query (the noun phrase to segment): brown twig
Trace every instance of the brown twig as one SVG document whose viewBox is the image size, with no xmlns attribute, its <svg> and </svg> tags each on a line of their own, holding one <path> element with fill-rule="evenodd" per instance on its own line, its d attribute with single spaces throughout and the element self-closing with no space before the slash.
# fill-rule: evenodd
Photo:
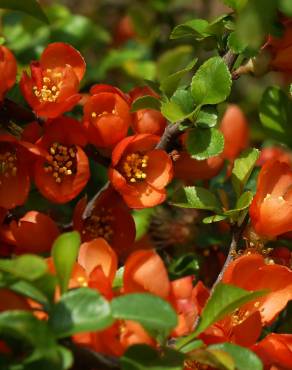
<svg viewBox="0 0 292 370">
<path fill-rule="evenodd" d="M 227 257 L 223 266 L 215 282 L 212 287 L 210 293 L 210 297 L 214 291 L 215 288 L 220 281 L 221 281 L 226 270 L 235 257 L 237 252 L 237 248 L 238 244 L 247 225 L 248 221 L 248 217 L 245 217 L 245 218 L 243 222 L 240 227 L 233 226 L 232 238 Z"/>
</svg>

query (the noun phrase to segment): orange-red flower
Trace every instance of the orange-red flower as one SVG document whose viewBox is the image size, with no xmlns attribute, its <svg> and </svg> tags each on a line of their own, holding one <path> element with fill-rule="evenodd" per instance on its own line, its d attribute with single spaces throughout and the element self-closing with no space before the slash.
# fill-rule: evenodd
<svg viewBox="0 0 292 370">
<path fill-rule="evenodd" d="M 233 104 L 229 105 L 224 115 L 220 125 L 220 129 L 224 136 L 224 150 L 221 156 L 226 159 L 230 160 L 232 163 L 240 153 L 244 149 L 248 146 L 249 138 L 249 129 L 247 120 L 244 114 L 240 108 L 237 105 Z"/>
<path fill-rule="evenodd" d="M 291 190 L 292 180 L 292 171 L 289 165 L 276 161 L 269 161 L 262 168 L 259 175 L 257 185 L 257 191 L 250 208 L 250 214 L 252 225 L 258 235 L 268 238 L 272 238 L 292 230 L 292 194 Z"/>
<path fill-rule="evenodd" d="M 266 147 L 261 150 L 259 158 L 256 165 L 260 166 L 264 165 L 267 162 L 271 160 L 277 160 L 277 161 L 286 163 L 291 166 L 292 164 L 292 157 L 291 153 L 284 149 L 280 147 L 274 146 L 270 147 Z"/>
<path fill-rule="evenodd" d="M 178 314 L 178 324 L 172 333 L 173 337 L 187 334 L 192 331 L 196 319 L 204 306 L 209 295 L 208 291 L 200 281 L 194 288 L 192 283 L 193 277 L 189 276 L 170 282 L 167 271 L 163 262 L 159 255 L 154 250 L 140 250 L 131 254 L 126 261 L 123 278 L 123 294 L 138 292 L 148 292 L 158 296 L 170 302 Z"/>
<path fill-rule="evenodd" d="M 44 135 L 37 143 L 40 147 L 44 149 L 46 154 L 36 162 L 34 174 L 35 179 L 35 183 L 41 193 L 52 202 L 59 203 L 64 203 L 69 201 L 76 197 L 86 185 L 90 175 L 88 159 L 82 148 L 87 142 L 83 128 L 79 122 L 69 117 L 60 117 L 49 122 L 46 127 Z"/>
<path fill-rule="evenodd" d="M 267 42 L 264 46 L 263 49 L 268 51 L 271 55 L 271 58 L 269 66 L 273 70 L 290 73 L 292 72 L 292 22 L 291 18 L 283 20 L 282 24 L 284 28 L 284 32 L 280 39 L 278 38 L 270 36 Z"/>
<path fill-rule="evenodd" d="M 93 95 L 89 97 L 84 106 L 84 125 L 88 133 L 88 139 L 91 144 L 101 148 L 111 148 L 126 136 L 131 122 L 130 107 L 127 95 L 121 92 L 119 89 L 109 85 L 94 85 L 89 92 Z"/>
<path fill-rule="evenodd" d="M 29 211 L 18 221 L 12 221 L 9 226 L 13 237 L 15 241 L 15 253 L 42 253 L 50 251 L 51 248 L 54 241 L 59 235 L 59 230 L 55 222 L 48 216 L 40 212 L 34 211 Z"/>
<path fill-rule="evenodd" d="M 158 136 L 146 134 L 141 134 L 128 137 L 122 140 L 114 149 L 112 155 L 112 165 L 109 171 L 109 178 L 113 186 L 123 197 L 125 201 L 130 208 L 141 208 L 152 207 L 161 203 L 165 200 L 166 196 L 165 186 L 171 181 L 173 173 L 172 161 L 165 151 L 154 149 L 159 140 Z"/>
<path fill-rule="evenodd" d="M 133 39 L 137 36 L 134 28 L 132 20 L 130 16 L 126 15 L 121 18 L 118 23 L 114 31 L 113 38 L 113 42 L 115 46 L 120 46 L 127 42 L 129 40 Z"/>
<path fill-rule="evenodd" d="M 85 61 L 78 51 L 68 44 L 58 42 L 50 44 L 46 47 L 41 56 L 39 62 L 32 62 L 30 66 L 31 70 L 31 77 L 24 71 L 20 82 L 20 86 L 23 94 L 28 103 L 33 109 L 38 116 L 49 118 L 54 118 L 73 108 L 82 96 L 78 94 L 79 84 L 85 72 Z"/>
<path fill-rule="evenodd" d="M 30 189 L 30 183 L 29 170 L 32 165 L 30 161 L 31 157 L 30 152 L 40 156 L 41 152 L 36 146 L 27 142 L 17 140 L 14 136 L 4 134 L 0 136 L 0 206 L 7 210 L 23 204 L 26 200 Z"/>
<path fill-rule="evenodd" d="M 252 349 L 261 359 L 265 365 L 265 369 L 270 370 L 287 370 L 292 369 L 292 334 L 278 334 L 272 333 L 267 335 L 264 339 L 252 347 Z"/>
<path fill-rule="evenodd" d="M 135 133 L 140 134 L 150 134 L 157 135 L 161 136 L 162 135 L 167 124 L 167 121 L 159 111 L 152 109 L 141 109 L 133 113 L 132 127 Z M 151 89 L 147 87 L 137 87 L 129 92 L 133 102 L 138 98 L 147 95 L 153 96 L 159 98 L 159 96 Z"/>
<path fill-rule="evenodd" d="M 86 206 L 86 200 L 82 199 L 77 205 L 75 209 L 73 221 L 74 223 L 74 228 L 80 232 L 82 241 L 89 241 L 96 238 L 104 238 L 121 258 L 128 254 L 135 239 L 135 223 L 128 207 L 126 206 L 121 197 L 111 186 L 109 186 L 95 197 Z"/>
<path fill-rule="evenodd" d="M 187 152 L 183 151 L 184 152 L 179 153 L 179 158 L 174 163 L 175 177 L 184 181 L 188 183 L 198 180 L 206 180 L 210 179 L 214 177 L 219 173 L 223 166 L 224 162 L 223 158 L 221 156 L 217 156 L 211 157 L 205 160 L 200 161 L 192 158 Z"/>
<path fill-rule="evenodd" d="M 10 50 L 6 47 L 4 46 L 0 46 L 0 73 L 1 77 L 0 88 L 0 101 L 2 101 L 6 92 L 14 85 L 16 80 L 17 66 L 16 60 L 14 56 Z"/>
<path fill-rule="evenodd" d="M 262 327 L 271 324 L 292 298 L 292 271 L 284 266 L 273 264 L 266 264 L 263 256 L 256 254 L 247 254 L 237 259 L 230 264 L 223 276 L 222 282 L 226 284 L 230 284 L 249 291 L 262 290 L 267 290 L 267 294 L 253 301 L 247 303 L 206 331 L 201 337 L 208 343 L 219 341 L 230 341 L 245 346 L 252 346 L 258 339 L 262 331 Z"/>
</svg>

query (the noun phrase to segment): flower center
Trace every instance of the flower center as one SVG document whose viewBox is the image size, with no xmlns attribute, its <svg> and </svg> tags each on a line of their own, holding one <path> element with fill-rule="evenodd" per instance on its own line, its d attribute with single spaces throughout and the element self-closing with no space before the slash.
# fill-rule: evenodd
<svg viewBox="0 0 292 370">
<path fill-rule="evenodd" d="M 231 317 L 232 326 L 236 326 L 240 324 L 245 320 L 247 319 L 250 314 L 250 312 L 248 310 L 246 311 L 242 309 L 236 309 L 233 313 Z"/>
<path fill-rule="evenodd" d="M 134 153 L 127 155 L 122 165 L 122 169 L 128 181 L 132 183 L 146 179 L 147 175 L 145 172 L 144 172 L 148 165 L 148 159 L 149 159 L 147 155 L 142 155 L 138 153 Z"/>
<path fill-rule="evenodd" d="M 102 117 L 103 116 L 110 114 L 112 114 L 116 115 L 117 113 L 115 109 L 114 108 L 111 112 L 107 111 L 104 111 L 100 113 L 94 112 L 91 113 L 91 116 L 93 119 Z"/>
<path fill-rule="evenodd" d="M 6 152 L 2 154 L 0 152 L 0 175 L 4 175 L 7 178 L 11 176 L 16 176 L 17 172 L 17 157 L 15 152 L 7 151 Z"/>
<path fill-rule="evenodd" d="M 99 214 L 92 215 L 85 220 L 83 229 L 82 233 L 86 240 L 91 240 L 100 237 L 104 238 L 107 242 L 111 242 L 113 235 L 112 221 L 115 219 L 112 213 L 111 209 L 106 210 L 102 207 L 100 211 L 99 209 Z"/>
<path fill-rule="evenodd" d="M 43 77 L 42 81 L 43 83 L 41 89 L 37 89 L 39 88 L 37 86 L 33 86 L 33 91 L 35 95 L 39 100 L 41 102 L 56 102 L 57 99 L 60 93 L 60 89 L 62 82 L 61 78 L 63 73 L 59 72 L 50 70 L 52 69 L 47 69 Z"/>
<path fill-rule="evenodd" d="M 57 143 L 53 143 L 49 148 L 49 155 L 50 153 L 49 163 L 46 163 L 44 168 L 46 173 L 52 173 L 53 177 L 57 183 L 61 183 L 66 176 L 69 176 L 76 172 L 77 163 L 76 160 L 76 152 L 77 150 L 75 146 L 68 147 Z"/>
</svg>

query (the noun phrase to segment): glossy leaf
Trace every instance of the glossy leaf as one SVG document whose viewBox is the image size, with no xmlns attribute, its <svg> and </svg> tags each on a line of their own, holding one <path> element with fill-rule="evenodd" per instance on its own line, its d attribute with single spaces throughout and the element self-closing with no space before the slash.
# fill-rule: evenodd
<svg viewBox="0 0 292 370">
<path fill-rule="evenodd" d="M 201 39 L 205 37 L 209 36 L 208 30 L 209 22 L 203 19 L 195 19 L 186 22 L 175 27 L 172 32 L 170 36 L 171 39 L 176 39 L 188 37 L 193 37 L 196 39 Z"/>
<path fill-rule="evenodd" d="M 215 126 L 216 126 L 218 119 L 218 114 L 216 108 L 213 106 L 204 106 L 200 111 L 196 119 L 196 125 L 202 128 L 211 128 Z"/>
<path fill-rule="evenodd" d="M 214 128 L 207 129 L 199 128 L 195 128 L 190 130 L 187 138 L 186 146 L 188 151 L 192 158 L 199 160 L 203 160 L 217 155 L 223 151 L 224 147 L 224 137 L 222 133 L 218 129 Z"/>
<path fill-rule="evenodd" d="M 47 265 L 45 260 L 38 256 L 34 255 L 27 254 L 15 258 L 10 260 L 6 259 L 0 259 L 0 271 L 3 271 L 13 275 L 13 276 L 30 281 L 36 280 L 46 273 L 48 269 Z"/>
<path fill-rule="evenodd" d="M 162 103 L 161 110 L 162 114 L 171 122 L 181 121 L 191 116 L 195 109 L 194 101 L 189 91 L 180 89 L 175 92 L 171 99 Z"/>
<path fill-rule="evenodd" d="M 131 107 L 131 111 L 134 112 L 141 109 L 154 109 L 160 111 L 161 102 L 156 97 L 148 95 L 137 98 L 134 102 L 133 102 Z"/>
<path fill-rule="evenodd" d="M 207 210 L 214 210 L 212 211 L 220 210 L 221 206 L 219 201 L 215 195 L 209 190 L 202 187 L 194 186 L 183 187 L 183 195 L 179 198 L 180 202 L 174 202 L 173 205 L 184 208 L 202 209 Z"/>
<path fill-rule="evenodd" d="M 80 244 L 80 237 L 78 232 L 74 231 L 74 232 L 65 233 L 59 236 L 55 241 L 52 248 L 52 255 L 57 275 L 62 293 L 67 292 L 69 282 L 74 264 L 77 258 Z"/>
<path fill-rule="evenodd" d="M 120 359 L 121 363 L 121 369 L 124 370 L 183 370 L 184 355 L 176 350 L 169 348 L 162 348 L 159 352 L 153 348 L 150 347 L 143 344 L 137 344 L 130 347 Z"/>
<path fill-rule="evenodd" d="M 231 216 L 237 214 L 237 213 L 246 209 L 249 207 L 253 199 L 253 195 L 252 192 L 249 191 L 242 193 L 241 196 L 240 196 L 237 201 L 234 209 L 228 210 L 224 212 L 224 215 Z"/>
<path fill-rule="evenodd" d="M 235 160 L 231 178 L 233 187 L 236 193 L 237 197 L 238 197 L 242 194 L 244 187 L 248 180 L 257 161 L 259 157 L 259 151 L 254 148 L 250 148 L 241 153 L 239 157 Z"/>
<path fill-rule="evenodd" d="M 212 57 L 199 67 L 192 80 L 191 87 L 191 92 L 196 104 L 200 105 L 213 104 L 217 104 L 225 100 L 229 96 L 231 89 L 231 76 L 227 66 L 223 59 L 219 57 Z"/>
<path fill-rule="evenodd" d="M 50 316 L 49 323 L 56 336 L 59 338 L 70 336 L 77 333 L 92 331 L 102 330 L 111 325 L 113 320 L 109 303 L 96 291 L 88 288 L 78 288 L 70 291 L 64 294 L 58 302 L 53 308 Z"/>
<path fill-rule="evenodd" d="M 149 331 L 151 332 L 160 333 L 164 336 L 168 335 L 171 330 L 177 325 L 177 317 L 175 312 L 169 303 L 159 297 L 145 293 L 134 293 L 116 297 L 111 301 L 112 314 L 115 319 L 130 320 L 137 321 Z"/>
<path fill-rule="evenodd" d="M 189 355 L 190 359 L 191 359 L 202 364 L 210 366 L 213 368 L 220 370 L 235 370 L 235 364 L 233 359 L 230 354 L 224 351 L 217 349 L 212 349 L 206 348 L 208 349 L 202 349 L 196 350 L 190 353 Z"/>
<path fill-rule="evenodd" d="M 259 297 L 263 296 L 268 293 L 265 291 L 258 291 L 252 292 L 227 284 L 219 283 L 216 287 L 211 297 L 207 303 L 202 313 L 200 321 L 195 331 L 196 335 L 202 332 L 214 323 L 218 321 L 244 304 Z"/>
<path fill-rule="evenodd" d="M 165 93 L 168 97 L 171 97 L 174 93 L 178 87 L 181 80 L 184 76 L 186 74 L 194 67 L 197 62 L 197 58 L 193 60 L 186 66 L 186 67 L 172 74 L 171 74 L 162 80 L 161 83 L 160 87 L 161 91 Z"/>
<path fill-rule="evenodd" d="M 222 350 L 230 355 L 234 361 L 236 369 L 239 370 L 244 370 L 248 369 L 257 370 L 263 370 L 263 364 L 255 353 L 248 349 L 231 343 L 219 343 L 221 344 L 216 344 L 208 347 L 208 349 Z"/>
</svg>

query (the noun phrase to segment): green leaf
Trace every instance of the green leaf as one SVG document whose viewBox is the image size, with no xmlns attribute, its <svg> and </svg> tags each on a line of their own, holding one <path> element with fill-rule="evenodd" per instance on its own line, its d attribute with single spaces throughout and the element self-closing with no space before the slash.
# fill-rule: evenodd
<svg viewBox="0 0 292 370">
<path fill-rule="evenodd" d="M 197 58 L 192 61 L 184 68 L 172 74 L 171 74 L 161 81 L 161 83 L 160 87 L 161 91 L 165 93 L 166 96 L 171 97 L 174 93 L 178 87 L 180 82 L 184 75 L 190 71 L 195 65 L 197 62 Z"/>
<path fill-rule="evenodd" d="M 178 207 L 187 208 L 200 209 L 217 211 L 221 209 L 221 206 L 219 201 L 215 195 L 207 189 L 201 187 L 195 186 L 189 186 L 183 188 L 183 196 L 181 202 L 177 202 L 171 203 Z"/>
<path fill-rule="evenodd" d="M 109 326 L 113 323 L 113 319 L 111 313 L 110 305 L 98 292 L 88 288 L 79 288 L 70 291 L 62 295 L 61 298 L 53 308 L 49 320 L 49 324 L 58 338 L 66 337 L 78 333 L 90 331 L 97 331 L 102 330 Z"/>
<path fill-rule="evenodd" d="M 28 357 L 21 356 L 21 367 L 15 366 L 15 369 L 45 369 L 64 370 L 69 363 L 68 354 L 67 356 L 67 360 L 64 359 L 64 353 L 61 353 L 62 347 L 58 345 L 46 321 L 37 319 L 32 312 L 15 310 L 11 311 L 7 311 L 0 314 L 0 337 L 4 337 L 8 339 L 12 339 L 23 345 L 25 344 L 28 350 L 32 349 L 32 351 L 25 351 L 29 353 Z"/>
<path fill-rule="evenodd" d="M 208 30 L 209 22 L 203 19 L 195 19 L 186 22 L 175 27 L 171 33 L 170 38 L 171 39 L 176 39 L 188 37 L 192 37 L 196 39 L 201 39 L 206 37 L 209 36 Z"/>
<path fill-rule="evenodd" d="M 188 253 L 178 257 L 173 257 L 168 268 L 168 272 L 171 280 L 178 279 L 185 276 L 193 275 L 197 275 L 199 271 L 200 267 L 199 265 L 198 256 L 194 253 Z"/>
<path fill-rule="evenodd" d="M 279 9 L 285 14 L 290 17 L 292 17 L 292 4 L 290 0 L 279 0 Z"/>
<path fill-rule="evenodd" d="M 262 363 L 255 353 L 248 349 L 234 344 L 228 343 L 222 343 L 209 346 L 208 349 L 222 350 L 230 355 L 233 359 L 235 363 L 236 370 L 245 370 L 249 369 L 256 370 L 263 370 L 263 365 Z"/>
<path fill-rule="evenodd" d="M 252 192 L 248 191 L 246 192 L 244 192 L 238 199 L 235 206 L 235 209 L 232 209 L 224 212 L 224 215 L 231 216 L 237 214 L 237 213 L 246 209 L 249 207 L 253 199 L 253 195 Z"/>
<path fill-rule="evenodd" d="M 166 51 L 165 53 L 161 55 L 157 62 L 157 75 L 160 82 L 162 81 L 170 75 L 184 68 L 189 63 L 193 60 L 193 47 L 186 45 L 182 45 L 184 46 L 179 46 L 170 50 Z"/>
<path fill-rule="evenodd" d="M 148 95 L 137 98 L 134 102 L 133 101 L 131 108 L 131 112 L 133 112 L 137 111 L 141 109 L 154 109 L 160 111 L 161 104 L 160 100 L 153 96 Z"/>
<path fill-rule="evenodd" d="M 48 18 L 39 4 L 40 3 L 36 0 L 26 0 L 22 1 L 16 0 L 0 0 L 0 8 L 12 10 L 19 11 L 26 13 L 43 22 L 49 24 Z"/>
<path fill-rule="evenodd" d="M 45 306 L 49 304 L 49 302 L 46 296 L 38 289 L 35 286 L 28 282 L 24 281 L 17 281 L 17 282 L 9 286 L 9 289 L 15 292 L 25 296 L 34 300 Z"/>
<path fill-rule="evenodd" d="M 211 224 L 209 223 L 219 222 L 226 219 L 228 217 L 225 215 L 214 215 L 206 217 L 201 221 L 205 224 Z"/>
<path fill-rule="evenodd" d="M 202 340 L 198 339 L 197 339 L 193 341 L 192 341 L 182 348 L 179 350 L 183 353 L 187 353 L 198 349 L 205 346 L 205 344 Z"/>
<path fill-rule="evenodd" d="M 18 278 L 23 279 L 30 281 L 36 280 L 46 273 L 48 269 L 47 265 L 44 259 L 35 255 L 26 254 L 15 258 L 10 260 L 6 259 L 0 259 L 0 271 L 9 273 Z"/>
<path fill-rule="evenodd" d="M 133 293 L 114 298 L 111 302 L 112 314 L 115 319 L 138 321 L 147 331 L 158 333 L 166 337 L 177 324 L 177 315 L 169 303 L 157 296 L 145 293 Z"/>
<path fill-rule="evenodd" d="M 196 104 L 200 105 L 213 104 L 217 104 L 225 100 L 229 96 L 231 89 L 232 80 L 231 79 L 231 75 L 226 64 L 222 58 L 218 57 L 212 57 L 199 67 L 192 80 L 191 87 L 191 92 Z"/>
<path fill-rule="evenodd" d="M 190 92 L 186 90 L 178 89 L 174 94 L 169 101 L 162 102 L 161 111 L 164 116 L 171 122 L 181 121 L 191 116 L 195 109 L 195 104 Z"/>
<path fill-rule="evenodd" d="M 228 284 L 219 283 L 215 288 L 213 294 L 209 299 L 203 311 L 198 325 L 194 332 L 184 338 L 180 339 L 177 343 L 177 348 L 182 348 L 194 339 L 201 333 L 214 323 L 222 319 L 226 316 L 231 313 L 236 309 L 248 302 L 254 300 L 267 294 L 269 292 L 263 290 L 251 292 Z"/>
<path fill-rule="evenodd" d="M 228 353 L 218 349 L 212 349 L 206 348 L 208 349 L 200 349 L 196 350 L 189 354 L 190 359 L 200 363 L 203 364 L 210 366 L 219 370 L 235 370 L 235 365 L 234 361 L 231 356 Z"/>
<path fill-rule="evenodd" d="M 154 208 L 144 208 L 146 209 L 138 210 L 134 210 L 132 214 L 135 222 L 136 230 L 136 240 L 139 240 L 148 230 L 153 214 L 154 214 L 155 210 Z"/>
<path fill-rule="evenodd" d="M 242 194 L 244 187 L 248 180 L 257 161 L 259 157 L 259 150 L 254 148 L 250 148 L 241 153 L 239 157 L 235 160 L 231 178 L 233 187 L 238 198 Z"/>
<path fill-rule="evenodd" d="M 59 236 L 55 241 L 52 248 L 52 255 L 55 267 L 61 290 L 61 294 L 67 291 L 69 282 L 74 264 L 77 258 L 80 244 L 80 237 L 78 231 L 71 232 L 65 233 Z"/>
<path fill-rule="evenodd" d="M 194 128 L 189 131 L 187 138 L 186 146 L 188 151 L 192 158 L 199 160 L 203 160 L 217 155 L 223 151 L 224 147 L 224 137 L 222 133 L 218 129 L 214 128 L 207 129 L 199 128 Z"/>
<path fill-rule="evenodd" d="M 124 355 L 120 358 L 121 364 L 121 369 L 124 370 L 182 370 L 184 361 L 184 355 L 176 350 L 169 348 L 162 348 L 159 352 L 153 348 L 150 347 L 143 344 L 137 344 L 128 348 Z"/>
<path fill-rule="evenodd" d="M 291 100 L 287 96 L 279 87 L 268 87 L 264 93 L 261 101 L 259 109 L 260 113 L 259 113 L 261 122 L 267 134 L 274 139 L 292 145 L 292 128 L 291 124 L 292 116 L 292 104 Z"/>
<path fill-rule="evenodd" d="M 212 106 L 204 106 L 200 111 L 196 119 L 196 125 L 202 128 L 211 128 L 217 125 L 218 117 L 218 115 L 216 107 Z"/>
<path fill-rule="evenodd" d="M 252 292 L 227 284 L 219 283 L 216 287 L 212 295 L 208 301 L 202 313 L 200 321 L 195 331 L 196 336 L 198 335 L 214 323 L 220 320 L 244 304 L 257 298 L 264 296 L 268 291 L 256 291 Z"/>
<path fill-rule="evenodd" d="M 248 1 L 249 0 L 223 0 L 224 3 L 228 6 L 237 11 L 239 11 L 245 6 Z"/>
<path fill-rule="evenodd" d="M 243 52 L 247 49 L 248 45 L 242 42 L 242 40 L 240 40 L 237 33 L 235 32 L 231 32 L 228 38 L 228 44 L 227 42 L 228 47 L 233 53 L 238 54 L 245 53 Z"/>
<path fill-rule="evenodd" d="M 278 1 L 257 0 L 258 1 L 246 1 L 246 5 L 244 7 L 241 11 L 238 18 L 236 26 L 236 32 L 241 43 L 248 45 L 252 49 L 256 50 L 262 46 L 265 41 L 266 35 L 273 32 L 274 23 L 278 17 L 277 12 L 277 5 Z"/>
</svg>

